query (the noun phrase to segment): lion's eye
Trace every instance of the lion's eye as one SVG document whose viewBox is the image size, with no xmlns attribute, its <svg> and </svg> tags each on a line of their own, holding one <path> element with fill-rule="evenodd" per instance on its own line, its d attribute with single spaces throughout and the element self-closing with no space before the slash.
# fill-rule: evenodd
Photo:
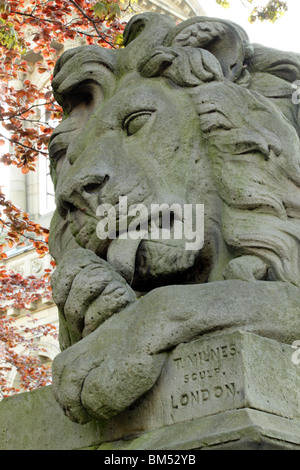
<svg viewBox="0 0 300 470">
<path fill-rule="evenodd" d="M 92 105 L 95 100 L 101 95 L 101 89 L 94 82 L 87 81 L 78 85 L 70 92 L 65 94 L 64 99 L 63 107 L 66 114 L 70 114 L 73 110 L 79 106 L 84 106 L 88 108 Z"/>
<path fill-rule="evenodd" d="M 125 119 L 123 126 L 128 136 L 130 136 L 136 133 L 147 123 L 150 118 L 152 114 L 152 112 L 148 111 L 144 111 L 142 112 L 134 113 Z"/>
</svg>

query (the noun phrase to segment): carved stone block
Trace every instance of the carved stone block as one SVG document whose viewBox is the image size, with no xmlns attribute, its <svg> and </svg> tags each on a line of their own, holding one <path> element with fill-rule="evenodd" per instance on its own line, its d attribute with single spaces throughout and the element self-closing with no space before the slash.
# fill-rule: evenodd
<svg viewBox="0 0 300 470">
<path fill-rule="evenodd" d="M 242 331 L 212 334 L 178 346 L 170 353 L 158 382 L 151 391 L 128 411 L 123 413 L 110 423 L 123 423 L 123 435 L 176 424 L 197 419 L 201 424 L 201 418 L 226 412 L 234 413 L 238 409 L 248 408 L 262 411 L 271 415 L 297 420 L 300 427 L 300 366 L 292 362 L 293 351 L 291 345 L 280 343 L 271 339 L 263 338 L 255 334 Z M 113 424 L 110 428 L 112 439 L 118 438 L 118 424 L 115 432 Z"/>
<path fill-rule="evenodd" d="M 129 450 L 254 449 L 300 449 L 300 366 L 292 362 L 293 350 L 291 346 L 244 331 L 234 331 L 225 333 L 218 332 L 179 346 L 170 352 L 159 380 L 152 390 L 119 415 L 109 420 L 94 420 L 84 425 L 73 423 L 65 417 L 52 395 L 51 386 L 3 400 L 0 404 L 0 449 L 63 449 L 98 448 L 102 450 L 124 449 Z M 14 420 L 9 419 L 13 414 Z"/>
</svg>

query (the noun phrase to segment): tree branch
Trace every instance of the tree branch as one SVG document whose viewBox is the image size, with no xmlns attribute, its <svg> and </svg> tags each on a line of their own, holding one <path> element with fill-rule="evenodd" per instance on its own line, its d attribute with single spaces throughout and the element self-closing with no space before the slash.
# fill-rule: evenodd
<svg viewBox="0 0 300 470">
<path fill-rule="evenodd" d="M 69 0 L 69 1 L 84 17 L 86 19 L 92 24 L 97 34 L 98 35 L 91 35 L 82 31 L 77 31 L 79 30 L 74 29 L 75 32 L 79 34 L 84 34 L 84 35 L 97 38 L 98 37 L 108 44 L 113 48 L 115 48 L 115 46 L 109 41 L 108 41 L 98 28 L 95 20 L 87 15 L 83 9 L 74 1 L 73 0 Z M 38 17 L 34 15 L 31 13 L 19 12 L 11 9 L 11 13 L 16 14 L 23 16 L 30 17 L 39 21 L 42 21 L 54 24 L 60 24 L 62 23 L 56 20 L 52 20 L 43 18 L 42 20 Z"/>
<path fill-rule="evenodd" d="M 83 9 L 73 0 L 69 0 L 78 10 L 89 22 L 91 22 L 94 28 L 98 35 L 102 40 L 108 44 L 113 48 L 115 48 L 115 47 L 111 42 L 107 40 L 99 30 L 95 21 L 85 13 Z"/>
<path fill-rule="evenodd" d="M 46 156 L 49 154 L 46 152 L 44 152 L 40 150 L 34 148 L 26 145 L 20 142 L 14 140 L 0 133 L 0 137 L 4 138 L 5 139 L 14 144 L 22 146 L 22 147 L 33 151 L 44 155 Z"/>
<path fill-rule="evenodd" d="M 44 106 L 48 104 L 52 104 L 55 102 L 51 101 L 46 101 L 48 102 L 37 104 L 35 104 L 31 106 L 25 110 L 17 114 L 14 114 L 7 117 L 0 117 L 0 121 L 4 121 L 9 120 L 13 118 L 22 116 L 33 108 L 36 107 Z"/>
<path fill-rule="evenodd" d="M 20 233 L 19 235 L 27 240 L 31 242 L 39 242 L 45 244 L 46 244 L 45 240 L 39 239 L 37 239 L 33 237 L 28 236 L 23 233 Z M 4 222 L 1 218 L 0 221 L 1 224 L 9 229 L 10 229 L 10 225 L 6 222 Z"/>
</svg>

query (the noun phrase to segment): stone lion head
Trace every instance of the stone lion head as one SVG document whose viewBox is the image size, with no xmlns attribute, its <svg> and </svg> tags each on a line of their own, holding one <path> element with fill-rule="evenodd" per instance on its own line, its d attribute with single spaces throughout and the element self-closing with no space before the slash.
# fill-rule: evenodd
<svg viewBox="0 0 300 470">
<path fill-rule="evenodd" d="M 91 250 L 100 257 L 109 261 L 137 290 L 146 291 L 156 286 L 174 283 L 200 283 L 228 279 L 285 281 L 300 286 L 299 253 L 300 225 L 300 164 L 298 107 L 292 103 L 292 82 L 299 76 L 300 64 L 298 55 L 250 44 L 245 32 L 238 26 L 230 22 L 204 17 L 193 18 L 176 26 L 170 18 L 152 13 L 145 13 L 132 18 L 125 29 L 124 40 L 125 49 L 109 50 L 94 46 L 79 47 L 65 52 L 58 61 L 54 73 L 53 86 L 55 97 L 64 109 L 64 119 L 54 131 L 50 143 L 51 170 L 56 192 L 57 211 L 53 219 L 50 244 L 53 257 L 59 261 L 66 250 L 79 246 Z M 98 206 L 106 203 L 116 206 L 120 196 L 127 196 L 130 205 L 143 203 L 147 208 L 153 203 L 204 204 L 204 243 L 202 249 L 189 251 L 185 249 L 185 240 L 100 240 L 96 232 Z"/>
</svg>

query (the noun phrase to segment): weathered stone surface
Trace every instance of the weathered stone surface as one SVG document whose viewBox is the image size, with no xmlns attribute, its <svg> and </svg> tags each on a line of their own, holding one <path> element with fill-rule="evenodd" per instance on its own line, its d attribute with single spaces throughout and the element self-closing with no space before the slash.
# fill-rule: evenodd
<svg viewBox="0 0 300 470">
<path fill-rule="evenodd" d="M 57 208 L 51 227 L 50 248 L 58 266 L 53 277 L 53 294 L 60 311 L 60 340 L 63 351 L 53 362 L 53 392 L 65 413 L 73 421 L 83 423 L 95 418 L 108 420 L 120 414 L 148 392 L 155 394 L 164 378 L 170 352 L 175 347 L 216 331 L 226 331 L 237 328 L 288 345 L 300 337 L 300 267 L 299 244 L 300 222 L 300 164 L 298 108 L 292 101 L 292 83 L 300 74 L 300 57 L 250 44 L 245 32 L 233 23 L 206 17 L 193 18 L 177 26 L 169 17 L 153 14 L 142 14 L 131 19 L 124 33 L 125 48 L 112 51 L 94 46 L 72 49 L 61 56 L 54 71 L 53 88 L 57 100 L 64 108 L 65 118 L 53 133 L 50 144 L 51 170 L 55 185 Z M 171 416 L 195 418 L 195 410 L 189 404 L 199 401 L 198 416 L 248 405 L 278 414 L 286 390 L 271 354 L 272 346 L 266 346 L 267 367 L 258 371 L 259 380 L 249 372 L 258 359 L 253 352 L 242 360 L 246 375 L 228 361 L 224 370 L 227 381 L 185 391 L 184 376 L 196 372 L 183 370 L 179 388 L 170 403 L 170 376 L 162 390 L 169 389 L 163 411 L 155 415 L 164 391 L 158 393 L 157 404 L 147 416 L 157 426 L 172 423 Z M 152 239 L 151 207 L 153 203 L 184 206 L 204 205 L 204 227 L 197 227 L 196 235 L 203 228 L 204 242 L 195 249 L 187 250 L 189 219 L 174 215 L 169 238 Z M 133 212 L 127 211 L 125 227 L 120 197 L 125 198 L 131 209 L 143 206 L 146 212 L 139 216 L 143 235 L 139 241 L 130 238 Z M 297 375 L 285 378 L 291 387 L 289 404 L 284 405 L 286 418 L 299 417 L 296 398 L 300 379 Z M 105 221 L 104 209 L 112 206 L 117 220 L 116 237 L 101 238 L 99 226 Z M 272 396 L 264 377 L 270 377 L 277 394 Z M 163 213 L 156 223 L 164 228 Z M 177 237 L 179 226 L 184 229 L 181 237 Z"/>
<path fill-rule="evenodd" d="M 0 403 L 0 450 L 65 450 L 76 449 L 85 447 L 97 446 L 103 439 L 103 432 L 101 423 L 93 421 L 84 425 L 73 423 L 64 415 L 61 409 L 54 399 L 51 386 L 47 387 L 43 387 L 35 391 L 25 393 L 4 399 Z"/>
<path fill-rule="evenodd" d="M 129 451 L 144 450 L 211 450 L 300 450 L 300 421 L 293 422 L 284 418 L 248 408 L 232 411 L 227 411 L 191 421 L 187 421 L 158 429 L 147 433 L 130 441 L 119 441 L 103 444 L 97 449 L 102 450 L 125 450 Z"/>
<path fill-rule="evenodd" d="M 145 396 L 128 409 L 114 418 L 100 421 L 94 420 L 84 425 L 73 423 L 67 419 L 53 397 L 51 387 L 5 399 L 0 404 L 0 449 L 71 449 L 88 448 L 137 450 L 146 449 L 199 449 L 225 445 L 240 448 L 300 448 L 300 367 L 292 362 L 293 349 L 288 345 L 244 331 L 235 331 L 226 333 L 215 333 L 185 344 L 180 344 L 169 354 L 157 384 Z"/>
<path fill-rule="evenodd" d="M 287 418 L 300 420 L 300 390 L 298 385 L 300 380 L 300 368 L 292 362 L 293 349 L 288 345 L 250 333 L 242 331 L 229 333 L 217 333 L 177 346 L 169 355 L 160 377 L 153 388 L 129 413 L 125 412 L 118 417 L 113 419 L 110 423 L 117 423 L 116 430 L 121 422 L 125 434 L 130 434 L 176 423 L 195 419 L 210 415 L 243 408 L 251 408 Z M 112 433 L 110 439 L 117 439 L 116 434 Z"/>
<path fill-rule="evenodd" d="M 64 401 L 67 410 L 79 418 L 84 418 L 85 410 L 93 409 L 97 416 L 109 418 L 121 411 L 150 389 L 154 385 L 167 358 L 166 351 L 183 342 L 192 340 L 213 330 L 225 330 L 233 326 L 255 332 L 260 335 L 278 340 L 282 339 L 290 346 L 298 336 L 299 312 L 299 303 L 298 288 L 285 283 L 267 283 L 260 281 L 249 283 L 245 281 L 230 280 L 225 282 L 216 282 L 212 292 L 210 284 L 181 286 L 171 286 L 154 290 L 106 321 L 94 332 L 63 352 L 57 357 L 55 365 L 54 390 Z M 280 320 L 283 311 L 286 312 L 284 329 Z M 81 393 L 81 402 L 78 401 L 78 389 Z M 278 367 L 269 363 L 268 367 Z M 88 369 L 93 372 L 87 374 Z"/>
<path fill-rule="evenodd" d="M 232 410 L 244 407 L 252 408 L 287 417 L 300 419 L 300 392 L 297 387 L 300 379 L 300 368 L 291 363 L 291 347 L 244 332 L 215 335 L 184 344 L 179 345 L 170 356 L 164 369 L 163 374 L 156 387 L 157 401 L 161 401 L 161 412 L 164 417 L 164 424 L 170 424 L 174 422 L 191 420 L 200 417 L 228 410 Z"/>
</svg>

